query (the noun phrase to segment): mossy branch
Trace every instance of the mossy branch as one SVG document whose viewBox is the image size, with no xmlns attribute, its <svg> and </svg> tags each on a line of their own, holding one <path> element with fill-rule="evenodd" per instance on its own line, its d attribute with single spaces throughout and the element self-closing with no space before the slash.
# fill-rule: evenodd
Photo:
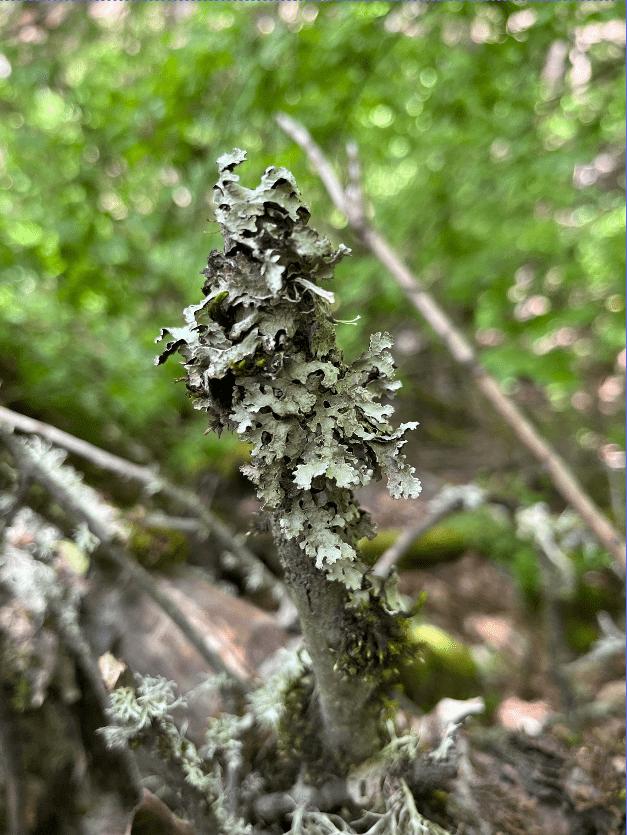
<svg viewBox="0 0 627 835">
<path fill-rule="evenodd" d="M 375 535 L 369 515 L 358 506 L 352 491 L 385 474 L 393 497 L 417 496 L 421 487 L 401 453 L 405 432 L 417 424 L 408 422 L 393 430 L 388 421 L 394 409 L 380 400 L 397 390 L 388 334 L 373 334 L 368 351 L 349 366 L 335 344 L 335 322 L 329 313 L 333 295 L 319 285 L 332 277 L 334 265 L 350 251 L 342 245 L 336 250 L 308 226 L 309 216 L 290 171 L 268 167 L 257 190 L 244 189 L 233 169 L 245 160 L 245 152 L 237 150 L 218 159 L 219 179 L 213 194 L 224 240 L 224 252 L 212 251 L 204 272 L 203 301 L 185 309 L 186 327 L 162 330 L 160 338 L 171 336 L 157 364 L 177 351 L 183 356 L 188 389 L 198 408 L 208 411 L 214 431 L 232 430 L 252 446 L 251 463 L 242 469 L 252 479 L 269 518 L 286 573 L 287 586 L 296 606 L 316 677 L 317 706 L 322 723 L 321 750 L 358 762 L 373 753 L 379 745 L 381 703 L 374 697 L 396 654 L 402 654 L 404 632 L 396 616 L 394 581 L 371 577 L 357 550 L 358 540 Z"/>
</svg>

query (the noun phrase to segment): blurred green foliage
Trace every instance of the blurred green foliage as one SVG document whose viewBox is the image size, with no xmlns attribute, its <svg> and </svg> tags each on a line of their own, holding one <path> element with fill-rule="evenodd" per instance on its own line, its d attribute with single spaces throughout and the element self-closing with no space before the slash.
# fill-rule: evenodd
<svg viewBox="0 0 627 835">
<path fill-rule="evenodd" d="M 244 183 L 254 186 L 266 165 L 285 165 L 293 171 L 319 231 L 351 245 L 352 236 L 299 149 L 275 125 L 272 114 L 282 109 L 307 126 L 343 176 L 346 140 L 357 139 L 374 222 L 465 332 L 477 339 L 484 362 L 514 396 L 523 380 L 542 391 L 558 423 L 567 415 L 582 447 L 615 455 L 625 447 L 620 415 L 624 380 L 624 3 L 274 3 L 0 4 L 0 369 L 2 402 L 136 458 L 156 457 L 180 472 L 203 466 L 225 446 L 202 434 L 206 419 L 192 411 L 182 388 L 171 385 L 178 369 L 153 368 L 153 341 L 161 326 L 180 325 L 182 307 L 200 299 L 200 273 L 210 249 L 222 247 L 210 200 L 218 156 L 236 146 L 249 151 Z M 337 269 L 338 319 L 363 316 L 357 327 L 341 326 L 340 341 L 351 354 L 362 351 L 367 331 L 423 328 L 391 277 L 367 253 L 358 250 Z"/>
</svg>

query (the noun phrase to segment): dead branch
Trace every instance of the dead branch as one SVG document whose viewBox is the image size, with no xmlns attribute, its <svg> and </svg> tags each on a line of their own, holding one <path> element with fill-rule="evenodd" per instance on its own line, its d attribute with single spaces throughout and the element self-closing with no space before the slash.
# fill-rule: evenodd
<svg viewBox="0 0 627 835">
<path fill-rule="evenodd" d="M 0 426 L 0 435 L 19 466 L 47 491 L 68 515 L 86 524 L 92 534 L 97 537 L 104 552 L 144 591 L 162 608 L 211 667 L 228 675 L 240 692 L 248 692 L 250 685 L 216 653 L 194 626 L 190 622 L 177 603 L 165 593 L 153 577 L 126 552 L 116 540 L 116 534 L 109 526 L 78 498 L 49 470 L 43 467 L 35 455 L 26 444 L 21 442 L 9 431 Z"/>
<path fill-rule="evenodd" d="M 394 251 L 385 238 L 376 231 L 367 220 L 361 186 L 354 180 L 357 169 L 355 143 L 348 148 L 353 176 L 350 191 L 343 189 L 330 164 L 307 130 L 284 113 L 274 116 L 280 127 L 303 149 L 323 182 L 333 202 L 346 216 L 355 233 L 394 277 L 414 306 L 444 343 L 455 360 L 472 374 L 478 387 L 523 443 L 543 466 L 564 498 L 575 510 L 604 547 L 614 556 L 624 571 L 625 567 L 625 543 L 620 535 L 586 493 L 566 463 L 519 410 L 515 403 L 502 392 L 497 382 L 482 365 L 474 348 L 435 301 L 421 286 L 418 280 Z"/>
<path fill-rule="evenodd" d="M 267 591 L 280 603 L 287 594 L 283 585 L 250 550 L 238 542 L 226 525 L 202 503 L 194 493 L 174 485 L 159 474 L 157 467 L 139 466 L 48 424 L 25 416 L 0 406 L 0 424 L 24 433 L 35 434 L 68 451 L 87 460 L 103 469 L 144 485 L 147 491 L 152 494 L 159 492 L 171 499 L 191 513 L 200 521 L 202 528 L 216 536 L 224 548 L 236 556 L 247 575 L 254 575 L 257 581 L 257 589 Z"/>
<path fill-rule="evenodd" d="M 417 540 L 445 518 L 458 510 L 478 507 L 484 500 L 483 491 L 473 485 L 464 485 L 456 487 L 445 487 L 428 503 L 428 515 L 416 525 L 405 530 L 398 538 L 380 557 L 373 568 L 373 575 L 386 579 L 391 573 L 393 568 Z"/>
</svg>

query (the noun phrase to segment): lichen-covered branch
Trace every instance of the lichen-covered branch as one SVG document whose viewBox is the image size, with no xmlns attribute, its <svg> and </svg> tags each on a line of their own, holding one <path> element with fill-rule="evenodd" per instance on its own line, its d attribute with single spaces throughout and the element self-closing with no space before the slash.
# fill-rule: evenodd
<svg viewBox="0 0 627 835">
<path fill-rule="evenodd" d="M 348 366 L 335 344 L 335 323 L 329 311 L 334 295 L 319 285 L 332 277 L 334 265 L 350 251 L 342 245 L 336 250 L 308 226 L 309 212 L 302 202 L 292 175 L 286 169 L 267 168 L 257 189 L 242 188 L 233 169 L 245 160 L 245 153 L 237 150 L 218 159 L 219 181 L 215 188 L 216 216 L 222 227 L 224 252 L 213 251 L 208 258 L 202 301 L 185 309 L 186 326 L 161 330 L 171 337 L 157 363 L 178 351 L 183 356 L 189 390 L 197 407 L 210 413 L 212 430 L 233 430 L 252 447 L 250 464 L 242 468 L 254 483 L 271 523 L 286 572 L 286 582 L 297 608 L 314 669 L 325 749 L 359 761 L 378 747 L 376 731 L 381 707 L 373 697 L 394 653 L 401 653 L 402 631 L 395 616 L 394 582 L 368 576 L 357 550 L 358 539 L 374 536 L 374 524 L 354 499 L 353 489 L 386 475 L 392 497 L 417 496 L 421 487 L 401 452 L 405 432 L 417 424 L 407 423 L 394 430 L 388 422 L 394 408 L 380 401 L 397 390 L 388 334 L 373 334 L 367 352 Z"/>
<path fill-rule="evenodd" d="M 0 437 L 8 448 L 21 470 L 45 489 L 69 516 L 85 525 L 105 554 L 129 576 L 141 589 L 147 593 L 178 627 L 211 667 L 227 674 L 241 692 L 246 692 L 251 688 L 237 670 L 228 666 L 220 655 L 208 643 L 173 599 L 161 589 L 152 575 L 131 557 L 121 545 L 119 533 L 114 524 L 105 517 L 105 504 L 96 505 L 93 498 L 95 494 L 81 482 L 80 477 L 67 466 L 61 467 L 57 452 L 41 445 L 35 449 L 0 426 Z"/>
</svg>

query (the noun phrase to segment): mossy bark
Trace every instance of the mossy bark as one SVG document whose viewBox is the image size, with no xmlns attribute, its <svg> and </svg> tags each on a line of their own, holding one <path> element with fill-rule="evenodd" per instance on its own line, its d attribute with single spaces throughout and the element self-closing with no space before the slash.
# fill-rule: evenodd
<svg viewBox="0 0 627 835">
<path fill-rule="evenodd" d="M 324 572 L 316 568 L 294 540 L 285 540 L 275 528 L 275 536 L 286 572 L 285 581 L 292 599 L 297 609 L 305 642 L 311 658 L 316 682 L 316 694 L 322 719 L 322 742 L 325 749 L 340 761 L 360 762 L 374 754 L 380 746 L 380 705 L 372 698 L 377 682 L 356 676 L 348 676 L 336 667 L 341 646 L 343 614 L 346 607 L 346 590 L 339 582 L 330 582 Z"/>
</svg>

